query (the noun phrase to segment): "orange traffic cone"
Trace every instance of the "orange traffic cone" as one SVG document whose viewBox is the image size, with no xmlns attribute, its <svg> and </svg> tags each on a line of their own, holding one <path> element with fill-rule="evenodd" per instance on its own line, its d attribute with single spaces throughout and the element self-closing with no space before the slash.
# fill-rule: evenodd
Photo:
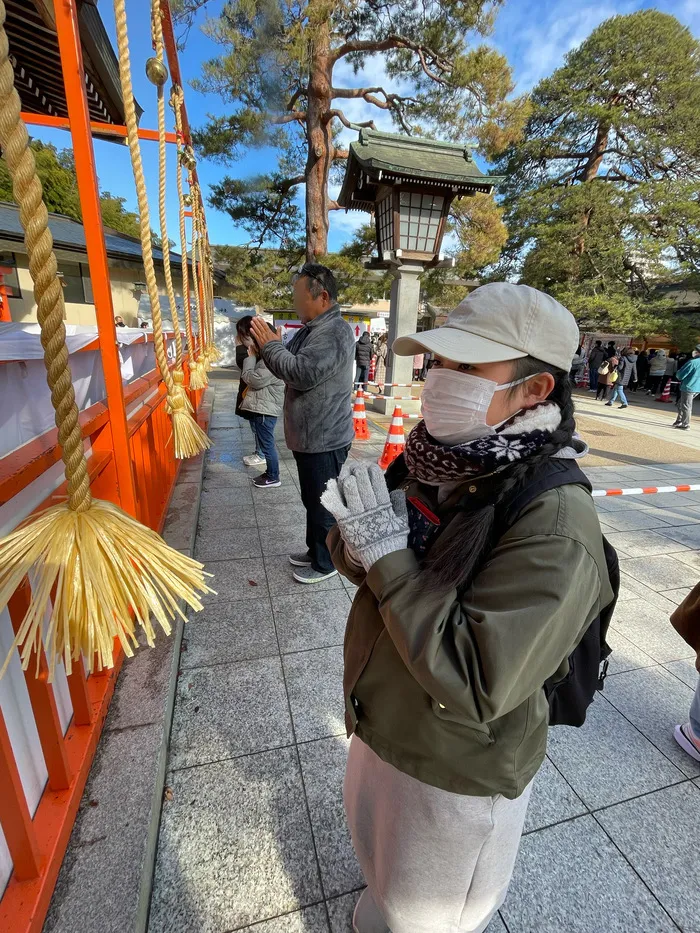
<svg viewBox="0 0 700 933">
<path fill-rule="evenodd" d="M 353 422 L 355 437 L 356 440 L 369 440 L 371 436 L 368 428 L 363 391 L 359 388 L 355 401 L 353 411 Z"/>
<path fill-rule="evenodd" d="M 667 403 L 672 403 L 671 394 L 671 380 L 669 379 L 666 383 L 663 390 L 662 394 L 656 398 L 657 401 Z"/>
<path fill-rule="evenodd" d="M 385 470 L 393 463 L 396 458 L 404 452 L 405 442 L 403 423 L 403 417 L 401 405 L 395 407 L 383 453 L 378 462 L 380 467 Z"/>
</svg>

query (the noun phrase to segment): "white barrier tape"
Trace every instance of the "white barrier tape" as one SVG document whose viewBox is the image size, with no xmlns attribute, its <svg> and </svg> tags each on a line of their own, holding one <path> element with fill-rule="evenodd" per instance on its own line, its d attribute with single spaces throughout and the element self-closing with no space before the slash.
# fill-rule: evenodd
<svg viewBox="0 0 700 933">
<path fill-rule="evenodd" d="M 631 495 L 647 495 L 647 494 L 700 491 L 700 484 L 684 484 L 680 485 L 655 487 L 636 487 L 624 489 L 598 489 L 592 491 L 592 497 L 598 497 L 620 496 Z"/>
<path fill-rule="evenodd" d="M 378 399 L 381 400 L 406 401 L 420 401 L 420 397 L 408 396 L 400 396 L 378 395 L 370 395 L 366 397 L 370 400 Z"/>
</svg>

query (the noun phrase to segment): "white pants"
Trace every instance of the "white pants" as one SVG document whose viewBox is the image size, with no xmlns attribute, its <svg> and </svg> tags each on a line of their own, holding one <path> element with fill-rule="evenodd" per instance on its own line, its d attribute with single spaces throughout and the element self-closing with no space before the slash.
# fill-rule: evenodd
<svg viewBox="0 0 700 933">
<path fill-rule="evenodd" d="M 504 901 L 514 868 L 532 784 L 514 801 L 499 795 L 492 797 L 472 797 L 452 793 L 424 784 L 385 763 L 355 736 L 350 747 L 345 782 L 345 806 L 354 846 L 369 888 L 358 905 L 355 922 L 360 933 L 482 933 Z"/>
</svg>

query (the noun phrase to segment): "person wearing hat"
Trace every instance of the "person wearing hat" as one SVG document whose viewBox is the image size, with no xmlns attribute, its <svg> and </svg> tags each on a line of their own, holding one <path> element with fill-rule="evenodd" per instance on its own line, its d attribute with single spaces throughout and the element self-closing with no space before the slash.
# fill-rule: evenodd
<svg viewBox="0 0 700 933">
<path fill-rule="evenodd" d="M 345 781 L 345 806 L 354 846 L 368 885 L 354 912 L 355 933 L 481 933 L 504 901 L 513 871 L 533 781 L 545 757 L 549 718 L 545 681 L 567 677 L 568 659 L 594 620 L 613 600 L 600 526 L 589 489 L 581 484 L 561 485 L 540 493 L 504 521 L 516 494 L 544 472 L 582 457 L 587 448 L 576 435 L 569 369 L 580 336 L 573 316 L 552 297 L 526 286 L 497 282 L 477 288 L 451 312 L 444 327 L 396 340 L 392 351 L 407 357 L 425 349 L 436 357 L 422 392 L 423 417 L 407 439 L 405 451 L 384 477 L 376 466 L 356 462 L 330 483 L 322 501 L 339 522 L 327 539 L 336 567 L 358 588 L 348 622 L 344 645 L 346 724 L 351 739 Z"/>
</svg>

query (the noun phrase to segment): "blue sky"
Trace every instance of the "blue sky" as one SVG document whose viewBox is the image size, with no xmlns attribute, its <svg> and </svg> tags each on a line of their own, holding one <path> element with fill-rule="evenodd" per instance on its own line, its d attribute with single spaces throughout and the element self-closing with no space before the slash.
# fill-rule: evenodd
<svg viewBox="0 0 700 933">
<path fill-rule="evenodd" d="M 561 64 L 566 53 L 580 43 L 601 22 L 613 15 L 650 7 L 652 4 L 630 0 L 606 0 L 575 2 L 571 0 L 551 0 L 545 4 L 535 0 L 507 0 L 498 17 L 491 42 L 506 55 L 512 66 L 518 91 L 526 91 Z M 133 72 L 136 98 L 144 110 L 141 126 L 156 128 L 155 88 L 145 78 L 143 64 L 151 53 L 148 5 L 141 0 L 129 0 L 128 7 Z M 96 140 L 95 145 L 98 174 L 103 188 L 126 198 L 129 207 L 135 210 L 135 196 L 127 147 Z M 212 162 L 200 162 L 199 173 L 206 197 L 208 187 L 228 172 L 243 177 L 274 168 L 274 154 L 264 150 L 251 153 L 228 168 Z M 190 33 L 185 51 L 179 56 L 185 83 L 198 76 L 202 62 L 216 54 L 216 46 L 196 27 Z M 336 86 L 381 85 L 391 90 L 391 83 L 385 76 L 380 55 L 368 60 L 364 73 L 355 76 L 341 61 L 335 72 Z M 202 126 L 207 114 L 227 113 L 226 107 L 216 95 L 202 95 L 187 86 L 185 91 L 189 117 L 192 126 Z M 700 0 L 665 0 L 654 5 L 658 9 L 672 14 L 700 36 Z M 242 243 L 247 240 L 243 231 L 236 230 L 227 215 L 208 208 L 207 215 L 212 243 Z M 337 249 L 365 219 L 365 215 L 334 212 L 331 216 L 330 249 Z M 152 226 L 157 226 L 157 144 L 144 142 L 142 150 L 151 205 Z M 381 111 L 363 102 L 348 101 L 343 108 L 351 120 L 374 119 L 380 129 L 392 129 L 390 122 Z M 177 240 L 177 201 L 174 189 L 174 146 L 170 159 L 169 210 L 170 237 Z M 64 132 L 32 129 L 34 135 L 59 147 L 70 147 L 70 135 Z M 111 38 L 115 43 L 112 4 L 102 0 L 99 9 Z M 211 0 L 210 9 L 213 14 L 222 4 L 222 0 Z M 355 134 L 343 131 L 346 142 Z"/>
</svg>

